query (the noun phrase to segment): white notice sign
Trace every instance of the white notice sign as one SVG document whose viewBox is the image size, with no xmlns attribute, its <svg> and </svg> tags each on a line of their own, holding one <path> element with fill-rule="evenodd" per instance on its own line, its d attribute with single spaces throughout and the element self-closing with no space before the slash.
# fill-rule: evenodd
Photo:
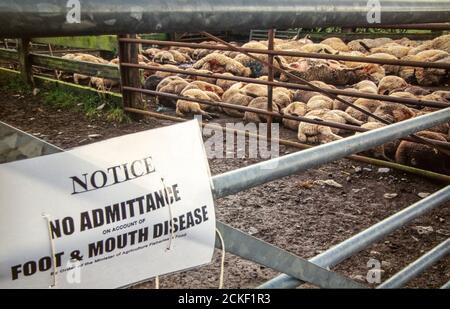
<svg viewBox="0 0 450 309">
<path fill-rule="evenodd" d="M 0 165 L 0 288 L 47 288 L 55 283 L 54 288 L 113 288 L 120 287 L 156 276 L 194 267 L 211 262 L 215 239 L 215 217 L 209 169 L 198 124 L 195 120 L 181 124 L 115 138 L 62 153 Z M 53 278 L 54 265 L 58 270 Z"/>
</svg>

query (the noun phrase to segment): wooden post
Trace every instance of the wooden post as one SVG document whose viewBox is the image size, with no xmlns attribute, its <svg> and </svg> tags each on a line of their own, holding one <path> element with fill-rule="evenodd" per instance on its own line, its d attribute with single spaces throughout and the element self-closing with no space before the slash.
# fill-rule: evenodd
<svg viewBox="0 0 450 309">
<path fill-rule="evenodd" d="M 136 38 L 136 35 L 126 35 L 122 36 L 118 36 L 119 48 L 119 57 L 121 80 L 121 87 L 126 86 L 141 88 L 140 72 L 138 68 L 134 68 L 124 67 L 120 64 L 125 63 L 131 63 L 138 64 L 138 52 L 139 48 L 137 43 L 125 43 L 120 41 L 121 38 Z M 143 108 L 143 103 L 141 97 L 138 93 L 134 92 L 125 91 L 121 90 L 123 98 L 123 107 Z"/>
<path fill-rule="evenodd" d="M 20 66 L 20 71 L 22 80 L 28 85 L 34 88 L 34 80 L 32 70 L 32 66 L 31 59 L 29 55 L 30 45 L 30 39 L 28 38 L 22 38 L 18 40 L 18 48 L 17 46 Z"/>
</svg>

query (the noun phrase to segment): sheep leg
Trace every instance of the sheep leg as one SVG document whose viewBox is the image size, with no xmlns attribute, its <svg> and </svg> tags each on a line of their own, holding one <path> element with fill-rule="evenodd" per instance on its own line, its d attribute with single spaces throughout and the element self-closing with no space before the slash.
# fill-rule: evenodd
<svg viewBox="0 0 450 309">
<path fill-rule="evenodd" d="M 359 121 L 359 120 L 355 118 L 343 111 L 339 110 L 335 110 L 334 112 L 343 118 L 344 118 L 347 123 L 354 124 L 360 126 L 365 123 L 363 121 Z"/>
<path fill-rule="evenodd" d="M 302 130 L 299 130 L 298 135 L 298 140 L 303 143 L 306 143 L 307 141 L 307 137 L 303 132 Z"/>
<path fill-rule="evenodd" d="M 324 143 L 328 142 L 342 139 L 342 137 L 338 135 L 333 133 L 330 127 L 323 126 L 319 126 L 318 130 L 321 135 L 322 135 L 323 139 L 322 138 L 322 143 Z"/>
<path fill-rule="evenodd" d="M 180 117 L 184 117 L 185 116 L 183 112 L 182 113 L 180 109 L 177 105 L 176 110 L 176 115 Z"/>
</svg>

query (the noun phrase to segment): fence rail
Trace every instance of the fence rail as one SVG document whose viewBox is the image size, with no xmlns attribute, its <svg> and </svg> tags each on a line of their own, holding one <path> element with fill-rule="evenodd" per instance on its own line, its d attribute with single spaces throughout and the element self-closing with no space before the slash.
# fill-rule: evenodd
<svg viewBox="0 0 450 309">
<path fill-rule="evenodd" d="M 120 75 L 118 66 L 106 64 L 100 64 L 82 61 L 68 59 L 64 59 L 60 57 L 45 55 L 37 53 L 29 53 L 29 57 L 32 65 L 43 67 L 52 70 L 60 70 L 66 72 L 82 74 L 90 76 L 106 78 L 116 80 L 120 80 Z M 19 62 L 19 54 L 17 50 L 13 50 L 0 48 L 0 60 L 15 62 Z"/>
</svg>

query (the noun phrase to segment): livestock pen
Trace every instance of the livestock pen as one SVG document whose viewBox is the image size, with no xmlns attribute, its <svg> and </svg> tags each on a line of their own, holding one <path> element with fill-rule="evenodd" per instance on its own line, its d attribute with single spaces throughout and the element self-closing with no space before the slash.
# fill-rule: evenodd
<svg viewBox="0 0 450 309">
<path fill-rule="evenodd" d="M 138 39 L 131 35 L 120 35 L 119 40 L 119 68 L 110 65 L 86 63 L 49 56 L 27 53 L 29 39 L 22 39 L 17 51 L 0 49 L 0 56 L 7 60 L 20 62 L 21 74 L 27 82 L 34 84 L 31 66 L 38 65 L 53 69 L 111 79 L 120 79 L 124 110 L 131 113 L 162 118 L 175 121 L 184 121 L 184 119 L 141 109 L 142 105 L 140 93 L 157 97 L 165 97 L 177 100 L 182 99 L 208 105 L 213 105 L 267 116 L 270 129 L 273 118 L 281 118 L 357 132 L 364 133 L 293 154 L 274 159 L 279 167 L 275 170 L 264 170 L 263 166 L 274 162 L 268 161 L 213 177 L 215 198 L 221 198 L 249 188 L 348 156 L 354 159 L 373 164 L 383 165 L 427 175 L 448 183 L 449 176 L 416 169 L 389 162 L 353 155 L 399 138 L 422 143 L 446 153 L 449 148 L 448 142 L 442 142 L 417 136 L 416 132 L 450 121 L 450 103 L 394 97 L 385 95 L 355 92 L 338 89 L 326 89 L 319 87 L 283 68 L 274 65 L 274 57 L 284 56 L 395 65 L 450 70 L 450 63 L 439 63 L 395 60 L 337 55 L 274 50 L 274 30 L 269 30 L 268 50 L 254 49 L 244 49 L 230 44 L 206 32 L 201 34 L 219 43 L 219 45 L 200 44 Z M 286 274 L 263 285 L 263 287 L 293 287 L 305 281 L 321 287 L 363 287 L 359 283 L 325 269 L 333 266 L 384 237 L 393 231 L 428 211 L 442 205 L 450 199 L 449 186 L 443 189 L 330 249 L 308 261 L 223 224 L 218 222 L 218 227 L 224 236 L 224 245 L 227 251 Z M 268 67 L 268 80 L 246 77 L 232 76 L 221 74 L 205 74 L 178 69 L 139 64 L 137 44 L 184 47 L 231 51 L 242 53 Z M 147 70 L 256 84 L 267 86 L 267 110 L 235 105 L 219 101 L 199 100 L 181 95 L 166 93 L 142 88 L 139 70 Z M 361 127 L 284 114 L 273 110 L 273 87 L 281 87 L 321 93 L 374 118 L 388 126 L 369 132 Z M 441 110 L 419 117 L 393 124 L 347 101 L 339 96 L 373 99 L 396 103 L 437 108 Z M 381 287 L 398 287 L 407 281 L 396 279 L 407 274 L 409 280 L 430 266 L 425 255 L 415 263 L 419 266 L 405 269 Z M 430 253 L 436 261 L 449 253 L 447 243 L 443 243 Z M 280 144 L 290 145 L 303 149 L 310 146 L 286 140 L 279 140 Z M 291 78 L 288 82 L 275 81 L 275 70 Z M 6 128 L 6 135 L 15 134 L 26 135 L 11 128 Z M 255 54 L 268 55 L 267 61 L 256 58 Z M 45 34 L 43 29 L 36 29 L 37 34 Z M 272 139 L 270 130 L 265 138 Z M 41 143 L 29 136 L 33 143 Z M 218 240 L 217 247 L 222 249 L 222 245 Z M 196 26 L 197 30 L 208 29 Z"/>
</svg>

